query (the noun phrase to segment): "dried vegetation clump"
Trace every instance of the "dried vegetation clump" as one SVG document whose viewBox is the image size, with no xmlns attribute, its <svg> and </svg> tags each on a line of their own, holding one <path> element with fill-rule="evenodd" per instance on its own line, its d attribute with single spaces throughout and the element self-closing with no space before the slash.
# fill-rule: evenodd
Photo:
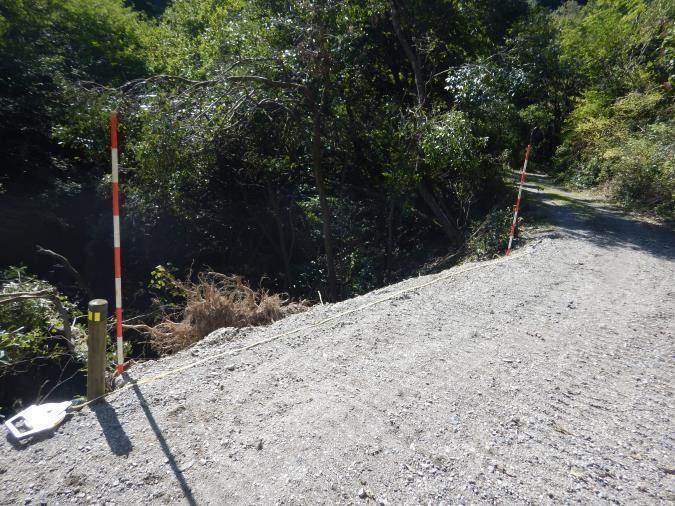
<svg viewBox="0 0 675 506">
<path fill-rule="evenodd" d="M 198 274 L 196 281 L 182 281 L 170 276 L 169 280 L 173 287 L 185 300 L 184 308 L 174 314 L 165 316 L 162 322 L 152 327 L 141 329 L 150 334 L 153 348 L 163 354 L 174 353 L 190 346 L 215 330 L 224 327 L 236 327 L 257 326 L 269 324 L 290 314 L 306 311 L 308 305 L 307 301 L 292 302 L 282 294 L 271 294 L 265 289 L 254 290 L 238 276 L 232 276 L 211 272 Z"/>
</svg>

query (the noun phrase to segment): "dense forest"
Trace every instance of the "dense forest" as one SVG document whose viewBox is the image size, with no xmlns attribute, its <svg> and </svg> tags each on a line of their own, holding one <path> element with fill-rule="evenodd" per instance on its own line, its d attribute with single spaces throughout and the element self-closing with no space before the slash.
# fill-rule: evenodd
<svg viewBox="0 0 675 506">
<path fill-rule="evenodd" d="M 32 401 L 72 375 L 82 366 L 83 311 L 92 295 L 113 300 L 109 114 L 114 110 L 119 116 L 122 208 L 123 289 L 126 319 L 153 326 L 181 305 L 187 289 L 213 278 L 212 272 L 240 275 L 251 287 L 300 299 L 336 301 L 430 269 L 447 267 L 466 258 L 488 258 L 504 250 L 512 206 L 511 171 L 520 165 L 526 144 L 533 144 L 533 170 L 548 172 L 570 185 L 597 189 L 626 208 L 672 218 L 675 192 L 673 90 L 675 83 L 675 4 L 669 0 L 517 1 L 513 0 L 0 0 L 0 275 L 0 403 L 7 405 L 20 378 L 41 378 L 25 397 Z M 129 331 L 129 354 L 147 354 L 144 333 Z M 49 296 L 10 301 L 12 294 L 38 291 Z"/>
</svg>

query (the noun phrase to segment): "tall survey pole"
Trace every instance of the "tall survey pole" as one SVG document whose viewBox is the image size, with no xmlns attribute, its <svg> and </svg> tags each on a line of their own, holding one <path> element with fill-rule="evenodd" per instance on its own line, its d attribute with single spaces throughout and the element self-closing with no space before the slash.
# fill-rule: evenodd
<svg viewBox="0 0 675 506">
<path fill-rule="evenodd" d="M 110 124 L 112 175 L 112 198 L 113 220 L 114 248 L 115 298 L 116 336 L 117 360 L 116 373 L 121 374 L 124 370 L 124 359 L 122 325 L 122 303 L 121 280 L 121 261 L 119 203 L 119 180 L 118 157 L 118 143 L 117 112 L 111 112 L 110 119 Z"/>
<path fill-rule="evenodd" d="M 530 153 L 531 149 L 531 145 L 528 144 L 525 154 L 525 158 L 523 166 L 520 173 L 520 177 L 518 194 L 514 210 L 514 214 L 513 221 L 511 226 L 509 239 L 508 246 L 506 252 L 506 256 L 509 256 L 512 248 L 512 243 L 515 235 L 517 224 L 517 220 L 519 212 L 523 187 L 525 180 L 526 172 Z"/>
</svg>

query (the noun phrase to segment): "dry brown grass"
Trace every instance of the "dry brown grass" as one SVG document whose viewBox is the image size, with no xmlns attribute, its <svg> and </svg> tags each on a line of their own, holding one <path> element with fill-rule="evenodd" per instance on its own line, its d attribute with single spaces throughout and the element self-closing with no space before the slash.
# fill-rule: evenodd
<svg viewBox="0 0 675 506">
<path fill-rule="evenodd" d="M 154 349 L 163 354 L 174 353 L 190 346 L 215 330 L 224 327 L 240 327 L 266 325 L 280 319 L 289 314 L 301 312 L 308 308 L 307 301 L 293 302 L 281 294 L 271 294 L 265 289 L 252 290 L 239 276 L 230 276 L 212 272 L 198 274 L 197 281 L 181 281 L 170 277 L 170 283 L 185 299 L 185 304 L 182 310 L 172 315 L 167 315 L 162 322 L 155 326 L 145 328 L 151 337 L 151 343 Z"/>
</svg>

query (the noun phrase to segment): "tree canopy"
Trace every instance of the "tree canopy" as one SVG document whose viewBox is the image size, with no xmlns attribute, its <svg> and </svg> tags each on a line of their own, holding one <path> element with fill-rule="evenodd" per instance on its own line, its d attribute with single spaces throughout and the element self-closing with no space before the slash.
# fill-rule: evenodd
<svg viewBox="0 0 675 506">
<path fill-rule="evenodd" d="M 521 162 L 525 144 L 534 143 L 534 165 L 575 184 L 604 186 L 624 205 L 651 209 L 666 215 L 673 212 L 673 5 L 666 0 L 527 1 L 389 0 L 5 0 L 0 3 L 0 205 L 0 227 L 9 246 L 0 251 L 1 265 L 29 264 L 34 273 L 50 277 L 49 267 L 33 255 L 35 244 L 41 243 L 67 256 L 99 294 L 111 294 L 110 265 L 108 114 L 117 109 L 121 125 L 122 209 L 125 284 L 130 306 L 142 310 L 151 300 L 150 273 L 160 263 L 178 272 L 206 269 L 241 274 L 252 282 L 297 296 L 343 298 L 403 277 L 437 256 L 466 251 L 467 240 L 484 222 L 502 226 L 510 203 L 508 172 Z M 499 240 L 481 254 L 490 255 L 502 248 Z"/>
</svg>

